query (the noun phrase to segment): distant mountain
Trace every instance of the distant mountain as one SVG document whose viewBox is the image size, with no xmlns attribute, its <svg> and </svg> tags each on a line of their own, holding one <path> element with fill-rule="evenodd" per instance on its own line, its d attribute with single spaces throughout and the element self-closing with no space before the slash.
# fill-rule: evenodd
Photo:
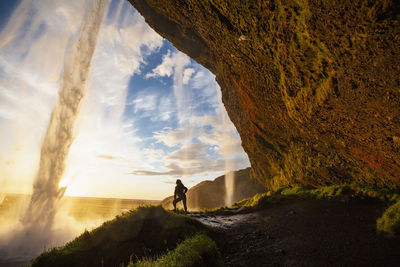
<svg viewBox="0 0 400 267">
<path fill-rule="evenodd" d="M 225 205 L 226 188 L 225 187 L 225 174 L 212 181 L 204 181 L 194 186 L 188 190 L 187 197 L 187 205 L 189 210 L 211 209 Z M 250 178 L 250 168 L 245 169 L 234 172 L 234 185 L 233 201 L 235 202 L 252 196 L 257 193 L 261 193 L 267 190 L 254 179 Z M 160 204 L 166 209 L 173 209 L 173 195 L 164 199 Z M 182 203 L 178 203 L 178 207 L 181 207 Z"/>
</svg>

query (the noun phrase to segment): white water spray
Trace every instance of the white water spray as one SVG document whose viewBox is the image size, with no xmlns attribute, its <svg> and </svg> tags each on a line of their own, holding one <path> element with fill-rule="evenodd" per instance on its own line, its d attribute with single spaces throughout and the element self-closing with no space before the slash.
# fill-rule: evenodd
<svg viewBox="0 0 400 267">
<path fill-rule="evenodd" d="M 41 252 L 48 244 L 57 245 L 54 237 L 53 227 L 58 203 L 66 189 L 58 187 L 64 173 L 66 161 L 70 147 L 74 139 L 74 124 L 78 114 L 82 98 L 85 96 L 87 79 L 89 74 L 92 57 L 96 46 L 97 36 L 102 22 L 106 7 L 106 2 L 101 0 L 94 0 L 91 8 L 85 18 L 78 38 L 70 47 L 65 59 L 64 69 L 57 102 L 53 108 L 49 124 L 41 149 L 40 164 L 33 186 L 32 196 L 27 210 L 21 221 L 23 229 L 15 235 L 8 245 L 10 255 L 14 257 L 17 255 L 29 257 Z"/>
<path fill-rule="evenodd" d="M 234 190 L 234 185 L 235 187 L 234 180 L 234 163 L 232 159 L 230 158 L 234 153 L 230 150 L 231 146 L 228 144 L 221 144 L 222 150 L 225 160 L 225 206 L 229 206 L 233 204 Z M 229 118 L 221 101 L 220 106 L 222 123 L 225 127 L 229 127 L 231 123 Z"/>
</svg>

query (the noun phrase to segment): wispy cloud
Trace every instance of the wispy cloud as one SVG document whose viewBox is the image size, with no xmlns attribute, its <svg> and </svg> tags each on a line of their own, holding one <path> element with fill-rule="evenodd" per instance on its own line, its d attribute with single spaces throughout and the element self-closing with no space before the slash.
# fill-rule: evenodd
<svg viewBox="0 0 400 267">
<path fill-rule="evenodd" d="M 164 171 L 159 171 L 136 169 L 129 173 L 132 174 L 142 176 L 184 176 L 197 175 L 205 173 L 220 173 L 225 171 L 226 167 L 224 158 L 220 156 L 214 157 L 209 153 L 210 145 L 199 143 L 190 143 L 192 144 L 187 144 L 165 156 L 162 161 L 166 163 L 163 167 Z M 244 168 L 248 166 L 248 160 L 246 156 L 242 154 L 232 155 L 232 164 L 237 168 Z"/>
<path fill-rule="evenodd" d="M 144 149 L 144 153 L 148 159 L 149 159 L 153 162 L 163 162 L 164 160 L 165 154 L 164 150 L 160 149 L 156 149 L 146 148 L 148 149 Z"/>
<path fill-rule="evenodd" d="M 173 52 L 169 51 L 163 58 L 162 63 L 153 69 L 151 73 L 146 74 L 146 78 L 169 77 L 173 76 L 173 88 L 174 94 L 176 101 L 178 120 L 181 124 L 192 114 L 191 107 L 191 101 L 190 90 L 185 90 L 185 86 L 189 81 L 190 77 L 194 70 L 191 68 L 187 68 L 191 63 L 190 58 L 184 54 L 178 51 Z"/>
<path fill-rule="evenodd" d="M 81 113 L 76 128 L 76 138 L 71 148 L 66 177 L 77 176 L 69 188 L 71 194 L 91 195 L 95 191 L 97 195 L 114 193 L 129 196 L 144 194 L 148 199 L 148 192 L 140 189 L 151 183 L 152 190 L 162 197 L 164 188 L 158 185 L 162 181 L 155 179 L 146 179 L 142 176 L 188 176 L 220 174 L 226 170 L 225 159 L 230 158 L 234 164 L 232 168 L 238 168 L 249 165 L 247 157 L 240 146 L 240 140 L 232 123 L 228 120 L 221 101 L 221 94 L 214 75 L 171 46 L 151 29 L 127 1 L 114 0 L 101 29 L 89 79 L 87 96 L 82 105 Z M 91 0 L 62 2 L 50 0 L 36 1 L 23 0 L 0 36 L 0 177 L 12 177 L 15 183 L 7 183 L 8 188 L 18 188 L 22 177 L 27 177 L 24 182 L 29 185 L 38 161 L 40 145 L 48 122 L 52 105 L 56 97 L 66 49 L 79 28 L 79 21 Z M 169 49 L 163 56 L 160 64 L 153 62 L 153 55 L 165 50 L 163 44 Z M 131 83 L 135 77 L 140 77 L 140 83 Z M 6 165 L 12 161 L 14 166 Z M 94 176 L 97 182 L 93 183 Z"/>
<path fill-rule="evenodd" d="M 98 191 L 105 191 L 110 178 L 119 179 L 120 183 L 126 183 L 125 173 L 133 166 L 151 168 L 150 164 L 143 160 L 143 153 L 141 149 L 142 138 L 136 136 L 135 118 L 122 117 L 127 106 L 127 98 L 131 76 L 135 74 L 140 74 L 141 67 L 145 62 L 146 54 L 156 51 L 163 45 L 163 39 L 158 35 L 147 25 L 137 11 L 133 10 L 128 2 L 121 1 L 122 8 L 115 9 L 116 14 L 110 14 L 100 34 L 98 46 L 94 57 L 92 73 L 88 96 L 83 106 L 79 132 L 71 149 L 70 156 L 69 175 L 79 170 L 85 169 L 86 173 L 77 177 L 81 180 L 76 185 L 90 184 L 93 176 L 99 177 L 103 184 L 103 188 L 94 188 Z M 133 104 L 135 112 L 149 112 L 153 110 L 158 100 L 157 96 L 148 94 L 136 98 Z M 127 188 L 118 190 L 123 191 L 129 190 Z"/>
<path fill-rule="evenodd" d="M 190 58 L 184 54 L 180 52 L 172 52 L 169 50 L 166 55 L 163 56 L 162 63 L 152 70 L 152 72 L 147 74 L 146 75 L 147 78 L 156 77 L 170 77 L 174 74 L 179 72 L 186 66 L 190 64 Z"/>
<path fill-rule="evenodd" d="M 142 93 L 142 94 L 137 96 L 132 102 L 132 103 L 134 107 L 134 112 L 136 113 L 141 111 L 144 112 L 153 111 L 157 109 L 157 104 L 158 100 L 156 95 L 152 94 L 147 94 L 147 95 Z"/>
<path fill-rule="evenodd" d="M 170 119 L 172 115 L 175 111 L 172 104 L 172 100 L 170 96 L 164 96 L 160 98 L 158 105 L 158 111 L 153 118 L 153 120 L 157 120 L 166 121 Z"/>
<path fill-rule="evenodd" d="M 97 155 L 96 157 L 100 159 L 108 160 L 112 161 L 116 161 L 118 162 L 132 164 L 133 162 L 122 157 L 110 155 Z"/>
<path fill-rule="evenodd" d="M 169 154 L 166 158 L 166 160 L 172 161 L 189 162 L 203 162 L 209 158 L 209 154 L 205 151 L 207 150 L 209 146 L 205 144 L 195 143 L 190 143 L 192 144 L 187 144 L 182 146 L 180 149 L 173 152 Z"/>
<path fill-rule="evenodd" d="M 178 127 L 174 128 L 171 126 L 154 132 L 153 136 L 156 141 L 174 149 L 163 158 L 166 163 L 163 171 L 145 170 L 133 171 L 133 174 L 154 176 L 163 175 L 183 175 L 203 173 L 207 168 L 209 172 L 222 172 L 250 165 L 241 145 L 240 138 L 228 117 L 221 101 L 220 89 L 215 80 L 215 76 L 189 59 L 179 51 L 168 51 L 163 57 L 161 64 L 154 68 L 151 72 L 146 74 L 146 78 L 171 77 L 173 81 L 173 87 L 176 105 L 178 110 Z M 229 160 L 229 165 L 224 163 Z"/>
<path fill-rule="evenodd" d="M 186 68 L 183 73 L 183 76 L 182 81 L 184 85 L 187 85 L 189 82 L 191 78 L 193 73 L 195 73 L 195 69 L 191 68 Z"/>
<path fill-rule="evenodd" d="M 40 145 L 50 117 L 50 112 L 57 93 L 66 50 L 71 45 L 69 41 L 75 38 L 84 14 L 90 3 L 89 1 L 69 2 L 58 3 L 50 0 L 38 1 L 32 1 L 24 0 L 18 5 L 7 24 L 0 34 L 0 154 L 16 163 L 10 169 L 0 161 L 0 169 L 5 170 L 0 174 L 0 179 L 8 179 L 7 187 L 27 190 L 33 178 L 38 162 Z"/>
<path fill-rule="evenodd" d="M 0 162 L 0 169 L 7 171 L 0 174 L 0 179 L 8 178 L 7 188 L 19 187 L 22 182 L 29 186 L 37 166 L 40 146 L 50 115 L 51 108 L 58 92 L 60 75 L 63 67 L 64 55 L 70 40 L 77 32 L 85 10 L 92 1 L 74 1 L 61 2 L 49 0 L 37 1 L 25 0 L 17 7 L 8 24 L 0 34 L 0 156 L 6 156 L 6 160 Z M 66 176 L 74 176 L 78 173 L 77 177 L 69 188 L 70 192 L 85 194 L 108 194 L 107 181 L 110 177 L 125 177 L 128 164 L 146 168 L 151 167 L 142 158 L 139 146 L 141 139 L 136 136 L 132 122 L 122 120 L 130 78 L 135 73 L 140 73 L 140 66 L 145 64 L 145 56 L 158 50 L 163 45 L 163 39 L 148 26 L 138 12 L 134 10 L 127 1 L 112 1 L 119 6 L 109 11 L 100 31 L 88 84 L 88 94 L 82 105 L 80 117 L 76 125 L 76 137 L 70 151 Z M 15 162 L 16 166 L 4 168 L 9 160 Z M 102 182 L 92 185 L 92 176 Z M 17 143 L 20 150 L 16 151 Z"/>
<path fill-rule="evenodd" d="M 223 173 L 225 169 L 225 160 L 220 159 L 215 161 L 209 160 L 203 163 L 207 164 L 197 164 L 193 163 L 184 165 L 184 166 L 173 163 L 168 164 L 164 167 L 165 171 L 158 171 L 138 170 L 134 170 L 129 173 L 131 174 L 141 176 L 171 176 L 175 177 L 179 176 L 188 177 L 194 175 L 209 173 Z M 237 161 L 236 166 L 243 169 L 246 165 L 245 158 Z"/>
<path fill-rule="evenodd" d="M 175 185 L 176 183 L 176 181 L 160 181 L 166 184 Z M 1 202 L 0 201 L 0 203 L 1 203 Z"/>
<path fill-rule="evenodd" d="M 193 138 L 194 138 L 203 131 L 203 129 L 198 127 L 194 127 L 188 124 L 176 129 L 166 128 L 160 131 L 154 133 L 154 138 L 159 142 L 161 142 L 170 147 L 176 146 L 180 144 L 183 144 L 191 142 Z"/>
</svg>

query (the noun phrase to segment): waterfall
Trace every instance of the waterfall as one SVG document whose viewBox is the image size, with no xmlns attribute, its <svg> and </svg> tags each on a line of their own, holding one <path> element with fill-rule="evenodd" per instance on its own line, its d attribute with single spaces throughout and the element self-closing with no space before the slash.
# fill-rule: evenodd
<svg viewBox="0 0 400 267">
<path fill-rule="evenodd" d="M 224 156 L 225 160 L 225 206 L 229 206 L 233 204 L 234 186 L 235 186 L 234 181 L 234 163 L 232 159 L 230 158 L 233 153 L 231 149 L 229 144 L 221 144 L 222 146 L 222 152 Z M 231 122 L 228 116 L 222 103 L 221 101 L 220 105 L 222 124 L 223 125 L 227 128 Z"/>
<path fill-rule="evenodd" d="M 91 9 L 86 13 L 78 36 L 67 51 L 64 61 L 64 67 L 57 100 L 52 110 L 48 127 L 41 148 L 39 168 L 34 181 L 32 194 L 28 208 L 21 221 L 23 226 L 22 232 L 16 233 L 8 246 L 10 256 L 31 257 L 42 251 L 54 241 L 53 224 L 57 209 L 57 204 L 65 192 L 65 188 L 58 188 L 64 172 L 69 149 L 74 139 L 74 124 L 78 114 L 81 102 L 86 92 L 86 82 L 89 76 L 92 57 L 96 46 L 98 32 L 102 23 L 107 3 L 101 0 L 94 0 Z"/>
</svg>

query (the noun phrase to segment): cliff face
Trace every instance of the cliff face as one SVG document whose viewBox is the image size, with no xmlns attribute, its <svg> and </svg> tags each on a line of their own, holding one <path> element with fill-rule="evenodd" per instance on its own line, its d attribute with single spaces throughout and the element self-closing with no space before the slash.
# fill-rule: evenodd
<svg viewBox="0 0 400 267">
<path fill-rule="evenodd" d="M 190 211 L 197 210 L 218 208 L 225 205 L 226 188 L 225 187 L 225 176 L 223 175 L 212 181 L 204 181 L 190 188 L 187 193 L 187 206 Z M 251 197 L 258 193 L 264 193 L 266 190 L 255 180 L 250 178 L 250 168 L 245 169 L 234 172 L 234 183 L 235 185 L 232 200 L 234 203 L 243 199 Z M 173 209 L 173 196 L 169 196 L 160 203 L 166 209 Z M 181 202 L 179 202 L 177 207 L 181 207 Z"/>
<path fill-rule="evenodd" d="M 400 48 L 400 3 L 394 0 L 341 1 L 337 0 L 287 0 L 253 1 L 210 0 L 206 1 L 150 0 L 129 0 L 145 18 L 148 24 L 177 47 L 214 73 L 222 91 L 223 101 L 230 117 L 240 134 L 243 146 L 250 159 L 254 176 L 266 186 L 272 188 L 283 185 L 320 185 L 351 182 L 386 185 L 400 185 Z"/>
</svg>

